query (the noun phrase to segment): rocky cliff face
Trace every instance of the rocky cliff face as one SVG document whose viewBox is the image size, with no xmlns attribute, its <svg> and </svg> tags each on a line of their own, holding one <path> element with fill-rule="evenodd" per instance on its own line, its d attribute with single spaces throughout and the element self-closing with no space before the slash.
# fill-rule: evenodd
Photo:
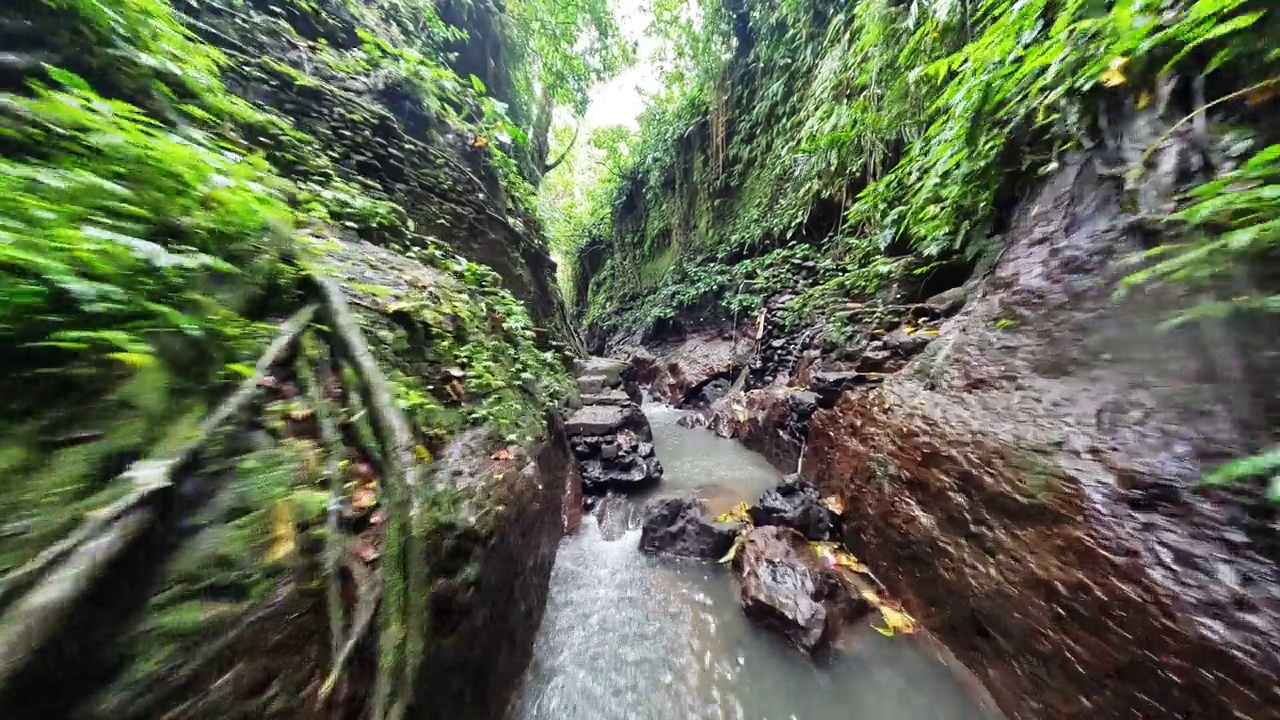
<svg viewBox="0 0 1280 720">
<path fill-rule="evenodd" d="M 1193 490 L 1199 466 L 1225 454 L 1249 452 L 1248 426 L 1235 403 L 1237 388 L 1258 378 L 1216 375 L 1231 346 L 1204 353 L 1196 334 L 1155 332 L 1170 298 L 1141 298 L 1117 306 L 1108 298 L 1118 263 L 1134 242 L 1120 218 L 1117 193 L 1101 180 L 1092 161 L 1075 161 L 1023 205 L 1000 260 L 967 305 L 920 357 L 875 390 L 843 393 L 835 407 L 815 412 L 804 469 L 853 511 L 848 537 L 874 565 L 893 569 L 891 584 L 914 601 L 913 609 L 981 676 L 1012 717 L 1277 717 L 1275 686 L 1280 646 L 1280 596 L 1270 530 L 1253 526 L 1230 499 Z"/>
</svg>

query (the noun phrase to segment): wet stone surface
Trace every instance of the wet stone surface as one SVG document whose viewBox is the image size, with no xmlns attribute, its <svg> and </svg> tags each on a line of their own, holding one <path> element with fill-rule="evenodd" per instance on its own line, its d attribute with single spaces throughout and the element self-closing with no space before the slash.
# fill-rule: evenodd
<svg viewBox="0 0 1280 720">
<path fill-rule="evenodd" d="M 735 558 L 735 568 L 739 575 L 741 605 L 746 616 L 764 628 L 781 634 L 802 651 L 812 653 L 825 649 L 834 641 L 849 622 L 867 615 L 872 609 L 836 571 L 823 567 L 818 557 L 801 534 L 787 527 L 761 527 L 752 530 Z"/>
<path fill-rule="evenodd" d="M 757 526 L 779 526 L 794 529 L 810 541 L 826 541 L 836 528 L 836 519 L 833 514 L 822 502 L 817 488 L 797 475 L 793 474 L 785 477 L 779 486 L 763 493 L 757 505 L 751 507 L 750 512 L 753 524 Z"/>
<path fill-rule="evenodd" d="M 639 393 L 623 376 L 629 366 L 626 362 L 602 358 L 589 358 L 577 363 L 581 407 L 573 411 L 565 422 L 565 429 L 580 472 L 583 492 L 588 495 L 598 495 L 611 492 L 630 493 L 648 489 L 657 484 L 662 475 L 662 465 L 655 456 L 650 425 L 644 414 L 631 397 Z"/>
<path fill-rule="evenodd" d="M 644 519 L 641 529 L 640 547 L 644 552 L 661 553 L 716 560 L 724 557 L 730 550 L 743 527 L 742 523 L 718 522 L 705 511 L 701 502 L 694 497 L 658 497 L 648 501 L 643 509 Z"/>
</svg>

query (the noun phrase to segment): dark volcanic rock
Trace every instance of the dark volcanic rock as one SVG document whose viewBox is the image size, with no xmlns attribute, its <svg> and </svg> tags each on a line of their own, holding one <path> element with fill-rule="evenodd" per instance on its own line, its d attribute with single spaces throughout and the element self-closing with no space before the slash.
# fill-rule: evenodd
<svg viewBox="0 0 1280 720">
<path fill-rule="evenodd" d="M 810 375 L 809 390 L 817 394 L 818 398 L 818 405 L 823 408 L 833 407 L 843 391 L 860 386 L 864 387 L 878 384 L 883 381 L 883 377 L 871 375 L 855 371 L 815 371 Z"/>
<path fill-rule="evenodd" d="M 583 405 L 599 405 L 628 406 L 634 404 L 635 401 L 625 392 L 621 390 L 608 390 L 595 394 L 586 394 L 581 396 L 580 401 Z"/>
<path fill-rule="evenodd" d="M 884 341 L 887 347 L 900 353 L 905 356 L 913 355 L 927 346 L 930 341 L 930 337 L 919 333 L 909 333 L 902 329 L 897 329 L 887 335 Z"/>
<path fill-rule="evenodd" d="M 788 527 L 796 530 L 811 540 L 827 540 L 834 528 L 832 513 L 822 502 L 817 488 L 797 475 L 789 475 L 777 488 L 763 492 L 758 505 L 750 509 L 753 523 L 758 526 L 774 525 Z"/>
<path fill-rule="evenodd" d="M 644 414 L 628 395 L 627 386 L 635 383 L 623 379 L 629 365 L 622 361 L 599 358 L 589 358 L 578 362 L 577 370 L 585 375 L 578 377 L 579 387 L 584 389 L 583 406 L 571 414 L 564 426 L 573 452 L 580 465 L 583 490 L 588 496 L 610 492 L 631 492 L 651 487 L 659 481 L 663 471 L 651 445 L 652 430 Z"/>
<path fill-rule="evenodd" d="M 662 466 L 655 456 L 653 445 L 641 439 L 631 430 L 625 430 L 609 435 L 576 437 L 572 440 L 571 447 L 579 462 L 584 492 L 591 496 L 611 492 L 628 493 L 650 488 L 658 483 L 662 475 Z"/>
<path fill-rule="evenodd" d="M 652 553 L 664 553 L 710 559 L 719 559 L 729 552 L 742 525 L 738 523 L 722 523 L 706 516 L 700 501 L 693 498 L 669 497 L 652 499 L 645 504 L 640 544 L 641 550 Z"/>
<path fill-rule="evenodd" d="M 824 568 L 816 554 L 801 535 L 788 527 L 761 527 L 751 531 L 735 559 L 735 569 L 739 572 L 741 584 L 740 599 L 745 614 L 761 626 L 784 635 L 798 648 L 808 653 L 820 650 L 830 644 L 848 623 L 866 614 L 871 608 L 836 571 Z"/>
</svg>

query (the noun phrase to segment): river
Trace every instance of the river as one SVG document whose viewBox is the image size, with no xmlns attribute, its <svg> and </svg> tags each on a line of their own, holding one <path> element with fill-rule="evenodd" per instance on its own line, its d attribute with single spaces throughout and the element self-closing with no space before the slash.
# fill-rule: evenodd
<svg viewBox="0 0 1280 720">
<path fill-rule="evenodd" d="M 535 658 L 512 713 L 513 720 L 988 720 L 998 717 L 938 655 L 925 637 L 916 636 L 883 637 L 868 627 L 855 633 L 831 658 L 817 664 L 774 635 L 752 625 L 741 612 L 730 572 L 713 563 L 646 556 L 638 551 L 638 500 L 620 504 L 602 520 L 587 516 L 580 530 L 562 542 L 552 576 L 548 608 L 536 642 Z M 654 429 L 656 451 L 666 470 L 660 494 L 699 489 L 716 508 L 758 497 L 761 491 L 776 484 L 780 476 L 761 456 L 702 429 L 687 429 L 675 424 L 681 412 L 661 407 L 645 407 Z"/>
</svg>

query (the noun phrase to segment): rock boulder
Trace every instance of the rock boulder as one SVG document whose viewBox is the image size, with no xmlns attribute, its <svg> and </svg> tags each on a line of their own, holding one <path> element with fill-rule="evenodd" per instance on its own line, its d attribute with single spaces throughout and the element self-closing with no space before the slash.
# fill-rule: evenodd
<svg viewBox="0 0 1280 720">
<path fill-rule="evenodd" d="M 650 500 L 645 507 L 640 543 L 641 550 L 652 553 L 662 553 L 710 559 L 719 559 L 729 552 L 739 532 L 743 526 L 739 523 L 716 522 L 713 518 L 707 517 L 700 501 L 694 498 L 676 497 L 661 497 Z"/>
<path fill-rule="evenodd" d="M 741 581 L 740 599 L 745 615 L 765 628 L 780 633 L 799 649 L 811 654 L 826 648 L 850 622 L 867 614 L 872 608 L 836 570 L 825 568 L 815 552 L 798 532 L 785 527 L 760 527 L 752 530 L 735 558 L 735 566 Z"/>
<path fill-rule="evenodd" d="M 786 477 L 778 487 L 763 493 L 758 504 L 750 509 L 753 523 L 758 526 L 779 526 L 792 528 L 808 539 L 818 541 L 827 540 L 835 528 L 835 521 L 830 510 L 823 504 L 817 488 L 794 473 Z"/>
</svg>

